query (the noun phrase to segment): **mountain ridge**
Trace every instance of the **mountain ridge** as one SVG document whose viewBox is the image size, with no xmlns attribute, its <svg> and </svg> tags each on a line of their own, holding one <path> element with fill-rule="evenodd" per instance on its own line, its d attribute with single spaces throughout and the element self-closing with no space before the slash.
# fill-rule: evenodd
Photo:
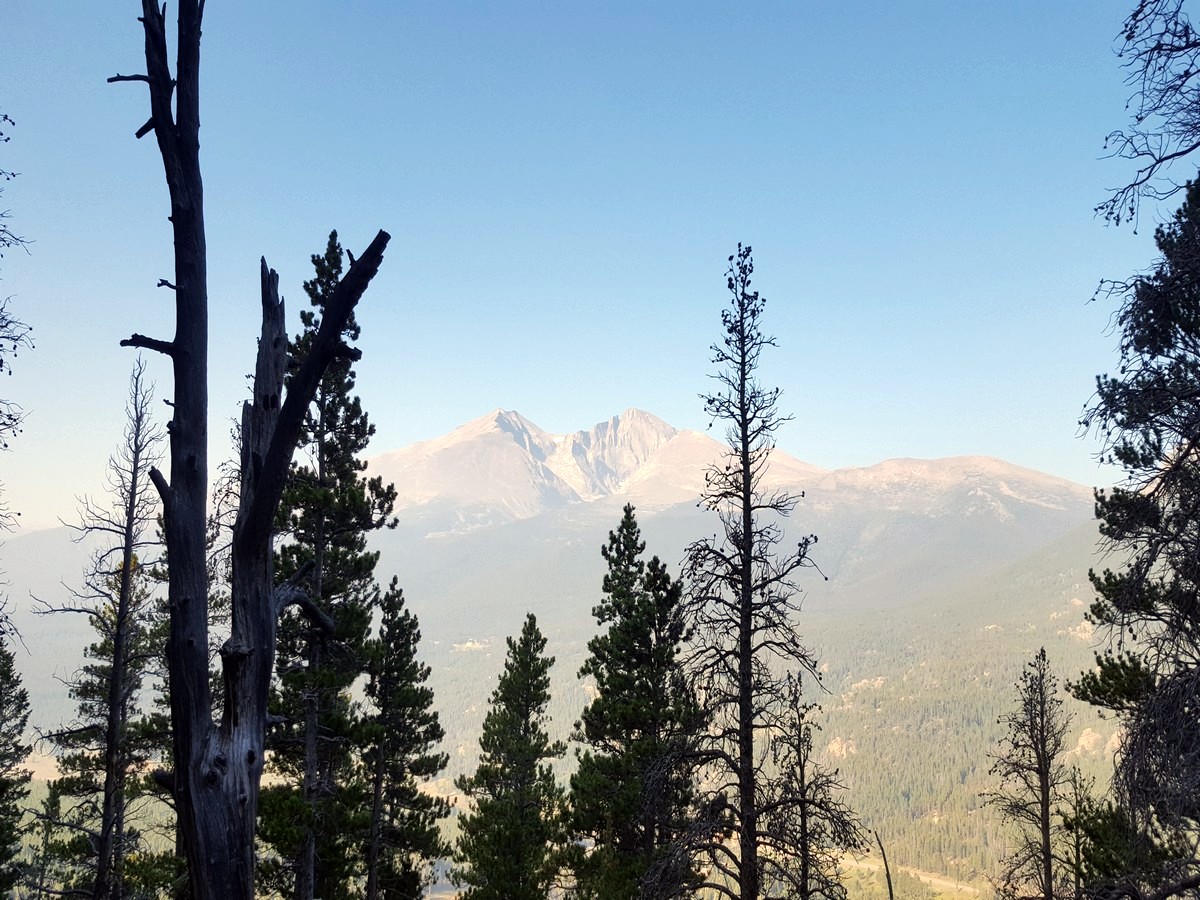
<svg viewBox="0 0 1200 900">
<path fill-rule="evenodd" d="M 430 533 L 457 532 L 529 518 L 553 509 L 615 497 L 649 509 L 664 509 L 677 504 L 698 501 L 704 487 L 704 472 L 727 452 L 725 445 L 700 432 L 676 428 L 645 410 L 630 408 L 588 428 L 565 434 L 549 433 L 516 411 L 497 408 L 441 436 L 369 458 L 368 470 L 398 487 L 397 510 L 426 521 Z M 918 507 L 930 512 L 949 502 L 964 502 L 981 514 L 1013 518 L 1013 504 L 1030 504 L 1060 511 L 1091 500 L 1091 488 L 990 456 L 964 456 L 935 459 L 890 458 L 869 466 L 822 469 L 775 448 L 767 473 L 765 486 L 814 493 L 819 503 L 836 495 L 876 494 L 887 508 Z"/>
</svg>

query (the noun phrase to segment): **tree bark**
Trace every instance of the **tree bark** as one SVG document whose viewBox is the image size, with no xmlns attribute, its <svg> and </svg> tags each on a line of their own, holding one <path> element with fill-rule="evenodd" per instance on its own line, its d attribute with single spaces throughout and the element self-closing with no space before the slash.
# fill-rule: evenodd
<svg viewBox="0 0 1200 900">
<path fill-rule="evenodd" d="M 1055 900 L 1052 807 L 1057 779 L 1053 776 L 1054 760 L 1050 755 L 1050 721 L 1049 698 L 1043 689 L 1036 699 L 1034 732 L 1036 737 L 1037 772 L 1039 795 L 1039 824 L 1041 847 L 1041 874 L 1044 900 Z"/>
<path fill-rule="evenodd" d="M 366 900 L 378 900 L 379 869 L 381 852 L 381 840 L 383 809 L 383 788 L 386 775 L 386 763 L 387 755 L 385 751 L 386 737 L 380 736 L 372 779 L 372 801 L 370 827 L 366 864 L 367 869 Z"/>
<path fill-rule="evenodd" d="M 754 659 L 754 618 L 753 561 L 755 532 L 751 462 L 752 449 L 750 411 L 747 392 L 750 375 L 744 324 L 738 336 L 738 372 L 737 422 L 739 447 L 741 539 L 739 550 L 740 575 L 739 594 L 739 650 L 738 655 L 739 729 L 740 883 L 742 900 L 758 900 L 758 799 L 756 795 L 757 780 L 754 740 L 757 718 L 755 714 L 753 669 Z"/>
</svg>

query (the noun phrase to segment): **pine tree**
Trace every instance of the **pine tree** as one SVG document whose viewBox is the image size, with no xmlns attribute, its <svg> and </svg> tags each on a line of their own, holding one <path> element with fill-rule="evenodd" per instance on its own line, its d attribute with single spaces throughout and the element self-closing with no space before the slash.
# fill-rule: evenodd
<svg viewBox="0 0 1200 900">
<path fill-rule="evenodd" d="M 1089 861 L 1095 850 L 1083 821 L 1091 816 L 1095 807 L 1093 796 L 1094 779 L 1083 774 L 1076 764 L 1069 769 L 1066 788 L 1063 792 L 1062 801 L 1057 811 L 1065 836 L 1062 847 L 1056 854 L 1056 861 L 1062 866 L 1065 882 L 1062 894 L 1071 900 L 1084 900 L 1089 879 Z"/>
<path fill-rule="evenodd" d="M 287 580 L 308 569 L 309 604 L 289 610 L 280 621 L 277 661 L 278 685 L 271 707 L 285 722 L 271 735 L 272 771 L 282 782 L 263 790 L 260 834 L 279 854 L 282 865 L 262 868 L 268 883 L 300 900 L 344 896 L 355 870 L 365 828 L 365 786 L 356 775 L 354 748 L 358 740 L 359 714 L 351 699 L 350 686 L 366 672 L 371 615 L 380 593 L 373 577 L 379 553 L 366 551 L 366 534 L 388 524 L 396 495 L 393 487 L 362 476 L 367 464 L 360 457 L 375 431 L 356 396 L 352 352 L 334 359 L 321 379 L 299 439 L 298 450 L 308 455 L 307 464 L 295 463 L 280 503 L 280 523 L 290 540 L 278 551 L 277 580 Z M 321 314 L 342 276 L 343 251 L 333 231 L 323 255 L 312 256 L 316 276 L 303 285 L 314 309 L 301 312 L 303 331 L 289 345 L 291 371 L 302 366 L 321 326 Z M 352 312 L 341 335 L 349 345 L 360 333 Z"/>
<path fill-rule="evenodd" d="M 150 630 L 153 582 L 146 559 L 157 544 L 152 529 L 158 510 L 158 496 L 152 487 L 150 472 L 159 456 L 162 434 L 151 418 L 152 393 L 140 359 L 131 374 L 124 439 L 109 461 L 110 498 L 107 503 L 85 498 L 76 531 L 80 539 L 91 536 L 109 540 L 94 552 L 80 588 L 72 591 L 69 602 L 57 606 L 45 605 L 38 611 L 84 614 L 98 637 L 85 650 L 86 663 L 69 684 L 69 695 L 77 704 L 77 719 L 49 736 L 59 753 L 57 792 L 62 801 L 60 817 L 53 824 L 63 832 L 60 842 L 67 882 L 98 900 L 154 892 L 159 885 L 137 883 L 125 873 L 125 861 L 136 852 L 144 853 L 137 820 L 149 817 L 143 803 L 135 803 L 135 782 L 161 746 L 143 728 L 143 690 L 152 670 L 164 654 L 160 636 Z"/>
<path fill-rule="evenodd" d="M 1200 725 L 1200 577 L 1200 536 L 1196 512 L 1200 499 L 1200 252 L 1200 181 L 1187 184 L 1184 202 L 1171 220 L 1156 229 L 1155 240 L 1161 255 L 1152 271 L 1107 286 L 1121 303 L 1115 319 L 1121 330 L 1118 374 L 1098 376 L 1094 401 L 1081 423 L 1097 430 L 1106 443 L 1104 458 L 1124 469 L 1124 482 L 1108 491 L 1097 491 L 1096 506 L 1101 534 L 1112 555 L 1126 561 L 1123 569 L 1090 574 L 1096 594 L 1089 618 L 1110 640 L 1109 649 L 1097 657 L 1096 671 L 1084 673 L 1071 689 L 1077 696 L 1113 713 L 1121 722 L 1123 735 L 1113 787 L 1116 811 L 1140 846 L 1129 848 L 1129 859 L 1147 859 L 1149 867 L 1122 879 L 1153 887 L 1200 883 L 1200 859 L 1194 838 L 1200 825 Z M 1171 864 L 1159 865 L 1171 846 L 1187 848 Z"/>
<path fill-rule="evenodd" d="M 1031 897 L 1052 900 L 1061 893 L 1070 876 L 1061 874 L 1056 858 L 1063 831 L 1059 809 L 1071 776 L 1061 758 L 1070 718 L 1064 711 L 1044 647 L 1022 671 L 1015 710 L 999 719 L 1008 730 L 991 772 L 1002 780 L 1000 787 L 986 798 L 1018 832 L 1016 844 L 1003 861 L 999 889 L 1003 898 Z"/>
<path fill-rule="evenodd" d="M 750 285 L 754 268 L 750 247 L 739 246 L 725 273 L 730 305 L 722 312 L 723 338 L 712 347 L 717 390 L 703 397 L 708 415 L 725 425 L 728 448 L 724 461 L 707 471 L 703 504 L 718 513 L 724 537 L 699 539 L 688 548 L 685 572 L 697 634 L 688 663 L 712 721 L 703 747 L 710 761 L 702 800 L 712 835 L 706 847 L 711 873 L 704 886 L 731 900 L 758 900 L 778 883 L 794 894 L 803 891 L 793 872 L 801 850 L 791 835 L 772 831 L 772 825 L 791 821 L 778 804 L 799 804 L 799 798 L 775 796 L 771 787 L 780 775 L 767 767 L 775 746 L 796 725 L 789 713 L 787 684 L 803 670 L 815 673 L 815 659 L 803 644 L 796 626 L 799 590 L 793 579 L 802 569 L 815 567 L 808 552 L 817 539 L 809 534 L 784 550 L 781 521 L 793 511 L 800 497 L 766 488 L 763 482 L 778 429 L 787 419 L 778 411 L 779 388 L 764 388 L 757 380 L 761 351 L 776 344 L 761 328 L 766 301 Z M 736 842 L 725 840 L 731 830 Z"/>
<path fill-rule="evenodd" d="M 100 609 L 92 618 L 100 636 L 84 650 L 85 663 L 68 687 L 68 695 L 78 704 L 75 721 L 49 735 L 56 749 L 59 776 L 53 783 L 59 802 L 59 816 L 54 820 L 57 876 L 75 892 L 101 900 L 113 897 L 153 896 L 160 884 L 140 884 L 127 876 L 126 859 L 147 853 L 139 822 L 156 816 L 142 807 L 156 802 L 147 796 L 145 805 L 133 799 L 140 794 L 132 784 L 147 767 L 161 742 L 148 740 L 142 722 L 142 698 L 149 661 L 163 648 L 152 646 L 142 620 L 150 599 L 146 575 L 138 566 L 129 586 L 130 609 L 138 613 L 124 624 L 123 666 L 116 666 L 115 635 L 118 629 L 115 611 Z M 120 694 L 116 707 L 110 706 L 110 685 L 118 681 Z M 107 726 L 110 721 L 116 723 L 116 738 L 110 748 Z M 108 581 L 108 587 L 116 596 L 118 579 Z"/>
<path fill-rule="evenodd" d="M 460 833 L 452 878 L 458 886 L 465 886 L 463 900 L 545 900 L 558 874 L 561 848 L 565 841 L 564 795 L 547 763 L 564 755 L 564 744 L 549 739 L 546 709 L 549 702 L 549 671 L 555 659 L 544 655 L 546 641 L 530 613 L 518 639 L 507 638 L 508 651 L 504 670 L 492 695 L 480 738 L 481 758 L 474 776 L 458 778 L 456 784 L 472 803 L 473 809 L 459 818 Z"/>
<path fill-rule="evenodd" d="M 23 804 L 28 794 L 29 773 L 21 768 L 29 752 L 24 733 L 29 714 L 28 694 L 22 686 L 10 644 L 16 633 L 7 615 L 4 602 L 0 602 L 0 896 L 12 890 L 22 871 L 17 859 L 23 834 Z M 30 327 L 12 315 L 7 299 L 0 299 L 0 372 L 11 371 L 12 359 L 23 347 L 32 347 Z M 0 398 L 0 449 L 7 449 L 9 439 L 20 431 L 24 418 L 24 411 L 11 400 Z M 0 258 L 6 249 L 24 247 L 27 241 L 9 229 L 7 210 L 0 210 Z M 16 519 L 5 502 L 0 498 L 0 531 L 15 527 Z M 7 114 L 0 113 L 0 145 L 11 140 L 5 130 L 15 123 Z M 12 180 L 17 174 L 0 166 L 0 183 Z"/>
<path fill-rule="evenodd" d="M 426 685 L 431 670 L 416 657 L 420 634 L 417 618 L 405 606 L 403 594 L 394 579 L 381 598 L 381 619 L 378 638 L 371 642 L 369 680 L 365 690 L 372 707 L 364 725 L 363 764 L 370 789 L 370 825 L 365 851 L 367 900 L 416 900 L 431 880 L 431 862 L 449 854 L 450 849 L 441 836 L 438 823 L 450 812 L 449 802 L 422 789 L 448 765 L 448 755 L 434 750 L 445 735 L 433 706 L 433 691 Z"/>
<path fill-rule="evenodd" d="M 24 738 L 30 709 L 27 691 L 22 686 L 11 645 L 14 633 L 5 612 L 0 607 L 0 895 L 7 895 L 22 877 L 23 867 L 19 861 L 21 842 L 26 830 L 23 821 L 31 774 L 22 767 L 30 749 Z"/>
<path fill-rule="evenodd" d="M 694 756 L 690 753 L 700 721 L 699 711 L 683 675 L 680 653 L 686 634 L 682 604 L 682 582 L 672 579 L 656 556 L 647 563 L 641 558 L 645 548 L 632 506 L 626 504 L 620 525 L 600 550 L 609 567 L 602 584 L 604 599 L 592 610 L 598 624 L 608 629 L 588 642 L 589 656 L 578 674 L 594 678 L 597 695 L 582 713 L 576 738 L 588 745 L 571 780 L 572 832 L 592 845 L 586 853 L 577 849 L 574 867 L 580 896 L 610 899 L 674 896 L 697 877 L 685 848 L 693 789 Z"/>
<path fill-rule="evenodd" d="M 52 779 L 47 786 L 47 794 L 37 811 L 36 820 L 36 846 L 33 853 L 33 859 L 24 878 L 24 883 L 31 895 L 39 900 L 55 896 L 68 881 L 71 876 L 71 863 L 76 854 L 62 837 L 62 829 L 57 825 L 62 819 L 62 801 L 59 782 Z"/>
</svg>

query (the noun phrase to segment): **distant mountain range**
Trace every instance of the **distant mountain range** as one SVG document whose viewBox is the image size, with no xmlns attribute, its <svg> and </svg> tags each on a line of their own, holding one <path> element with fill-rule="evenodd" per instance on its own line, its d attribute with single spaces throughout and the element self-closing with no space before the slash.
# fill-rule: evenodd
<svg viewBox="0 0 1200 900">
<path fill-rule="evenodd" d="M 653 512 L 697 499 L 703 487 L 705 471 L 728 451 L 725 445 L 702 433 L 677 429 L 648 412 L 632 408 L 588 429 L 564 435 L 549 434 L 516 412 L 497 409 L 440 437 L 371 458 L 370 471 L 397 486 L 399 514 L 407 518 L 452 526 L 444 530 L 461 531 L 530 518 L 553 509 L 616 497 Z M 825 471 L 775 450 L 766 477 L 767 486 L 801 488 L 819 493 L 824 503 L 834 495 L 874 498 L 873 505 L 887 510 L 939 515 L 949 512 L 1015 520 L 1024 508 L 1041 508 L 1053 514 L 1073 511 L 1091 502 L 1091 489 L 987 457 L 962 457 L 939 460 L 893 459 L 870 467 Z"/>
<path fill-rule="evenodd" d="M 1082 620 L 1096 541 L 1091 488 L 990 458 L 894 459 L 863 468 L 823 470 L 776 450 L 771 457 L 768 485 L 805 494 L 786 528 L 820 537 L 813 553 L 822 574 L 803 579 L 804 610 L 798 627 L 824 660 L 824 687 L 812 693 L 827 709 L 827 754 L 861 795 L 863 812 L 913 865 L 959 876 L 987 868 L 996 848 L 967 852 L 966 843 L 1000 839 L 994 823 L 972 798 L 989 786 L 987 754 L 998 738 L 996 716 L 1006 708 L 1022 663 L 1043 643 L 1066 678 L 1088 663 L 1095 640 Z M 697 506 L 707 467 L 721 460 L 725 447 L 704 433 L 677 429 L 647 412 L 631 409 L 583 431 L 550 435 L 515 411 L 495 410 L 439 438 L 371 457 L 367 473 L 396 484 L 399 526 L 371 538 L 380 553 L 379 581 L 397 575 L 422 624 L 423 641 L 456 770 L 470 765 L 482 716 L 504 653 L 504 637 L 517 631 L 527 610 L 537 614 L 557 659 L 553 713 L 559 736 L 566 737 L 587 696 L 575 676 L 595 628 L 591 614 L 605 566 L 598 550 L 627 502 L 635 505 L 647 545 L 676 573 L 688 543 L 719 528 L 715 515 Z M 34 721 L 49 726 L 69 715 L 63 689 L 52 677 L 75 668 L 88 634 L 82 620 L 30 618 L 28 591 L 52 600 L 77 579 L 83 552 L 60 529 L 12 538 L 0 554 L 30 655 L 19 659 L 37 709 Z M 1113 729 L 1080 711 L 1079 738 L 1094 766 L 1102 768 Z M 904 767 L 920 760 L 922 774 L 909 784 Z"/>
<path fill-rule="evenodd" d="M 368 471 L 397 486 L 400 530 L 378 535 L 376 543 L 406 584 L 425 583 L 420 573 L 448 552 L 476 554 L 502 568 L 554 569 L 536 555 L 566 553 L 572 533 L 590 531 L 583 571 L 598 570 L 600 544 L 627 502 L 636 506 L 652 548 L 670 562 L 678 562 L 687 543 L 717 527 L 713 515 L 697 508 L 707 468 L 721 460 L 727 448 L 703 433 L 676 429 L 649 413 L 631 409 L 589 429 L 566 435 L 548 434 L 515 412 L 496 410 L 439 438 L 371 458 Z M 775 450 L 766 475 L 766 486 L 804 494 L 790 525 L 821 540 L 814 554 L 830 584 L 812 588 L 812 602 L 822 605 L 889 605 L 927 592 L 936 585 L 1024 555 L 1092 519 L 1092 489 L 988 457 L 960 457 L 937 460 L 893 459 L 865 468 L 823 470 Z M 508 547 L 509 535 L 528 541 L 521 547 Z M 585 581 L 581 586 L 591 597 L 595 585 Z"/>
</svg>

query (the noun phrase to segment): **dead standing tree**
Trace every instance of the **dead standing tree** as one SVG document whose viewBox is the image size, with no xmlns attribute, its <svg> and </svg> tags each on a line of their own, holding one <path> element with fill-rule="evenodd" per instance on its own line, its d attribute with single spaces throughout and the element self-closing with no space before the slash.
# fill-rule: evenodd
<svg viewBox="0 0 1200 900">
<path fill-rule="evenodd" d="M 326 366 L 337 355 L 355 354 L 340 339 L 347 318 L 378 270 L 389 236 L 382 230 L 344 276 L 328 305 L 309 357 L 292 378 L 282 403 L 287 337 L 277 275 L 262 262 L 262 326 L 251 401 L 243 406 L 240 501 L 232 543 L 231 634 L 220 650 L 224 697 L 219 721 L 214 721 L 208 674 L 208 585 L 205 544 L 207 492 L 207 317 L 206 249 L 199 147 L 198 77 L 203 0 L 183 0 L 179 3 L 176 72 L 173 78 L 168 60 L 165 8 L 143 0 L 141 19 L 145 37 L 146 74 L 116 75 L 108 80 L 142 82 L 149 87 L 151 115 L 136 135 L 156 134 L 169 191 L 175 255 L 175 281 L 161 283 L 175 292 L 177 334 L 169 342 L 136 334 L 121 343 L 165 353 L 173 362 L 174 386 L 169 482 L 156 469 L 151 476 L 162 497 L 169 572 L 170 633 L 167 651 L 175 771 L 160 777 L 174 795 L 194 900 L 253 898 L 255 822 L 278 612 L 289 603 L 305 603 L 296 584 L 274 585 L 272 549 L 273 520 L 303 417 Z"/>
</svg>

